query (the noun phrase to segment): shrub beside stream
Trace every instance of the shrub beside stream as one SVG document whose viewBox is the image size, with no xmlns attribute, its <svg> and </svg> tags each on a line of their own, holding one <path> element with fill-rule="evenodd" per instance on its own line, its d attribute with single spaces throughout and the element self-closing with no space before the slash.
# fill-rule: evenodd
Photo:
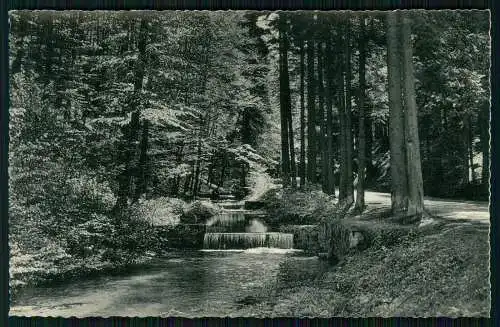
<svg viewBox="0 0 500 327">
<path fill-rule="evenodd" d="M 10 250 L 10 280 L 11 294 L 24 287 L 73 278 L 125 270 L 133 266 L 143 264 L 159 253 L 165 252 L 170 248 L 199 248 L 203 245 L 204 221 L 221 210 L 211 203 L 196 201 L 189 203 L 173 198 L 161 198 L 142 200 L 131 206 L 119 216 L 112 215 L 111 211 L 114 201 L 111 192 L 107 193 L 110 200 L 95 193 L 101 190 L 95 184 L 83 185 L 83 190 L 72 198 L 82 209 L 82 203 L 89 203 L 92 198 L 95 203 L 89 209 L 89 216 L 74 217 L 69 215 L 86 215 L 85 211 L 70 213 L 72 202 L 67 202 L 68 212 L 59 213 L 65 220 L 65 224 L 59 224 L 60 232 L 44 232 L 50 229 L 45 224 L 50 218 L 38 217 L 43 219 L 25 219 L 43 214 L 40 208 L 11 206 L 11 230 L 9 242 Z M 95 213 L 95 207 L 102 208 L 102 212 Z M 74 220 L 78 218 L 83 222 L 69 221 Z M 22 212 L 28 209 L 32 212 Z"/>
</svg>

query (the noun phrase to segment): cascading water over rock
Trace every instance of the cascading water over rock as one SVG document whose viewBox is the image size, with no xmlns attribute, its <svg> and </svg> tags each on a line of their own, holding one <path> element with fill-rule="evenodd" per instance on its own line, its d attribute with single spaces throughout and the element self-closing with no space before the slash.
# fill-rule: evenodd
<svg viewBox="0 0 500 327">
<path fill-rule="evenodd" d="M 204 249 L 244 249 L 262 247 L 289 249 L 293 249 L 293 234 L 289 234 L 272 232 L 268 232 L 264 233 L 206 233 L 204 239 Z"/>
<path fill-rule="evenodd" d="M 245 215 L 239 212 L 229 212 L 220 214 L 208 220 L 206 224 L 207 228 L 207 232 L 224 232 L 239 231 L 245 228 L 246 223 L 247 219 L 246 219 Z"/>
<path fill-rule="evenodd" d="M 267 226 L 253 215 L 241 210 L 229 210 L 210 219 L 206 224 L 206 233 L 204 236 L 204 249 L 211 250 L 224 250 L 260 248 L 293 249 L 293 234 L 287 233 L 269 232 Z"/>
</svg>

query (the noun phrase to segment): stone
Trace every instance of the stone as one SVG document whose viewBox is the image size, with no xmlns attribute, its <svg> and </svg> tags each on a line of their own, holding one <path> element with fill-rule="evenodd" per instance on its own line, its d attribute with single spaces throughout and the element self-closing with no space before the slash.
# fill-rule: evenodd
<svg viewBox="0 0 500 327">
<path fill-rule="evenodd" d="M 193 201 L 186 206 L 183 210 L 183 213 L 181 217 L 181 223 L 188 224 L 193 224 L 204 223 L 210 218 L 221 212 L 221 210 L 219 206 L 215 204 L 208 201 Z"/>
<path fill-rule="evenodd" d="M 358 231 L 352 231 L 350 235 L 349 242 L 349 246 L 350 248 L 354 248 L 361 244 L 364 240 L 364 237 L 362 233 Z"/>
</svg>

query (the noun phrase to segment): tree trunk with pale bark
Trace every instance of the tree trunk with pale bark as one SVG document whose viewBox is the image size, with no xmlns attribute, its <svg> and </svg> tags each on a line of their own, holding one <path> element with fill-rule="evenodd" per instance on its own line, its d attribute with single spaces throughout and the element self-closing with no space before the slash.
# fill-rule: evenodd
<svg viewBox="0 0 500 327">
<path fill-rule="evenodd" d="M 359 55 L 359 90 L 358 103 L 359 111 L 358 144 L 358 173 L 357 194 L 356 198 L 355 209 L 360 212 L 364 211 L 365 203 L 364 195 L 365 191 L 365 180 L 366 158 L 366 146 L 365 123 L 365 103 L 366 81 L 365 75 L 366 67 L 365 27 L 365 17 L 360 16 Z"/>
<path fill-rule="evenodd" d="M 408 190 L 408 199 L 407 216 L 421 216 L 424 210 L 424 200 L 423 183 L 420 153 L 420 144 L 418 132 L 418 121 L 415 90 L 415 82 L 413 60 L 413 48 L 411 40 L 411 30 L 410 21 L 406 12 L 402 18 L 401 40 L 404 83 L 405 121 L 406 154 Z"/>
</svg>

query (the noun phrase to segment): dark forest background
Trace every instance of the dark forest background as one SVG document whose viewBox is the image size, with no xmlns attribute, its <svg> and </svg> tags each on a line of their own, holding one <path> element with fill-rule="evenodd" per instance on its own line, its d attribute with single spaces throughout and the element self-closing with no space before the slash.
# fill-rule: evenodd
<svg viewBox="0 0 500 327">
<path fill-rule="evenodd" d="M 320 188 L 326 193 L 353 202 L 355 188 L 391 192 L 391 108 L 391 71 L 404 71 L 404 63 L 412 62 L 416 117 L 423 191 L 426 196 L 481 200 L 488 200 L 489 124 L 489 13 L 481 11 L 416 11 L 391 23 L 385 13 L 261 12 L 45 12 L 14 11 L 10 13 L 10 147 L 9 158 L 10 244 L 14 267 L 20 276 L 34 269 L 48 274 L 65 266 L 92 267 L 137 260 L 139 254 L 150 248 L 149 223 L 140 218 L 151 208 L 145 205 L 162 199 L 174 213 L 185 203 L 201 196 L 229 193 L 241 198 L 250 193 L 256 174 L 282 178 L 285 188 Z M 409 57 L 397 52 L 412 49 Z M 395 49 L 389 46 L 393 34 Z"/>
</svg>

